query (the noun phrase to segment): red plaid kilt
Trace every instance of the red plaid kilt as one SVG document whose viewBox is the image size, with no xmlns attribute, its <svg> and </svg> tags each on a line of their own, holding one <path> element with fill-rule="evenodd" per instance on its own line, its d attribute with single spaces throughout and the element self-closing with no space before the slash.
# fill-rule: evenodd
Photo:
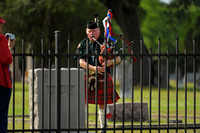
<svg viewBox="0 0 200 133">
<path fill-rule="evenodd" d="M 114 94 L 115 94 L 115 101 L 116 103 L 120 98 L 117 92 L 115 90 L 115 93 L 114 92 L 114 90 L 112 78 L 110 74 L 108 72 L 107 77 L 107 88 L 106 92 L 107 92 L 106 98 L 107 104 L 112 104 L 114 101 Z M 97 104 L 104 104 L 104 75 L 98 75 L 97 88 L 99 89 L 95 89 L 97 90 Z M 88 102 L 88 103 L 92 104 L 96 104 L 95 97 L 95 91 L 96 90 L 92 91 L 88 88 L 87 83 L 87 77 L 85 74 L 85 102 L 86 104 L 88 99 Z M 87 90 L 88 92 L 88 98 L 87 97 Z"/>
</svg>

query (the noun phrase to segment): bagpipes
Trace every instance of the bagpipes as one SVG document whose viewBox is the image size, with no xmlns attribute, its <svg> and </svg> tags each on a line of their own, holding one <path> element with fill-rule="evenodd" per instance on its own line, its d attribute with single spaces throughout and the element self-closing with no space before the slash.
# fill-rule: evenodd
<svg viewBox="0 0 200 133">
<path fill-rule="evenodd" d="M 100 46 L 101 51 L 100 54 L 102 56 L 99 56 L 99 61 L 101 65 L 105 64 L 105 60 L 107 59 L 107 60 L 112 59 L 116 56 L 113 55 L 116 54 L 121 50 L 123 49 L 121 47 L 119 51 L 114 51 L 115 46 L 117 45 L 118 39 L 124 39 L 122 34 L 118 34 L 120 35 L 114 33 L 112 28 L 111 21 L 113 17 L 112 11 L 113 10 L 109 9 L 106 17 L 104 18 L 103 23 L 105 33 L 104 34 L 105 40 L 103 44 L 101 44 L 94 38 L 93 38 Z M 126 43 L 125 48 L 127 48 L 130 54 L 133 55 L 133 53 L 131 51 L 130 46 L 133 45 L 133 42 L 131 43 L 125 40 L 123 41 Z M 96 14 L 94 15 L 95 17 L 94 21 L 98 24 L 98 15 Z M 137 60 L 134 55 L 133 57 L 133 61 L 136 62 Z M 112 36 L 117 36 L 117 38 L 116 39 Z M 107 56 L 103 55 L 104 54 L 105 54 L 106 52 Z M 114 65 L 110 66 L 108 66 L 112 68 L 113 66 Z M 106 59 L 105 58 L 106 56 Z"/>
</svg>

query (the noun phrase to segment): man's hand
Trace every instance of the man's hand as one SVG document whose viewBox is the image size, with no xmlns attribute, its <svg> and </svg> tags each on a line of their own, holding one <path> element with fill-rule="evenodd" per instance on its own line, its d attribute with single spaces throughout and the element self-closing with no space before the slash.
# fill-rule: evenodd
<svg viewBox="0 0 200 133">
<path fill-rule="evenodd" d="M 112 65 L 114 64 L 113 61 L 114 60 L 107 60 L 107 65 L 106 63 L 107 67 L 113 66 Z M 105 66 L 105 62 L 103 62 L 102 65 Z"/>
<path fill-rule="evenodd" d="M 90 67 L 88 68 L 87 67 L 87 61 L 86 63 L 85 59 L 80 59 L 79 62 L 81 67 L 85 69 L 87 69 L 85 70 L 89 69 L 90 72 L 94 73 L 98 72 L 96 73 L 103 74 L 104 71 L 105 73 L 105 67 L 97 66 L 97 67 L 89 64 L 88 66 Z"/>
<path fill-rule="evenodd" d="M 102 76 L 104 71 L 105 73 L 105 67 L 103 67 L 97 66 L 97 67 L 96 71 L 98 74 L 102 74 Z M 95 67 L 96 69 L 96 66 L 94 66 Z"/>
<path fill-rule="evenodd" d="M 107 61 L 107 65 L 106 63 L 107 67 L 113 68 L 114 64 L 118 64 L 121 62 L 121 57 L 119 56 L 117 56 L 116 59 L 115 58 L 111 59 L 108 59 Z M 105 62 L 103 62 L 102 65 L 105 66 Z M 115 60 L 115 63 L 114 62 Z"/>
</svg>

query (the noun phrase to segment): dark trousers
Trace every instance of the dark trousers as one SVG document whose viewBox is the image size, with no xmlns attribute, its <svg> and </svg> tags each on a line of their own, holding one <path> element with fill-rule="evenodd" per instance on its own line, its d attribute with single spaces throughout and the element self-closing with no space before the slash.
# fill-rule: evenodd
<svg viewBox="0 0 200 133">
<path fill-rule="evenodd" d="M 8 118 L 8 113 L 9 103 L 11 95 L 11 89 L 6 88 L 2 86 L 0 86 L 0 133 L 5 133 L 7 132 Z"/>
</svg>

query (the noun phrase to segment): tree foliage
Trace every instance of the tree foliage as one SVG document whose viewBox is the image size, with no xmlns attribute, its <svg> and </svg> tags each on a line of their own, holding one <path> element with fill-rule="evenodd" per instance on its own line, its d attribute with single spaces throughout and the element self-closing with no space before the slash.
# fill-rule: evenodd
<svg viewBox="0 0 200 133">
<path fill-rule="evenodd" d="M 59 29 L 62 33 L 63 44 L 62 47 L 66 50 L 67 38 L 69 32 L 74 44 L 72 44 L 77 46 L 78 42 L 85 37 L 85 29 L 87 21 L 92 20 L 94 12 L 98 12 L 102 14 L 105 13 L 105 10 L 101 4 L 96 0 L 84 0 L 80 1 L 72 0 L 41 0 L 6 0 L 0 2 L 1 5 L 0 10 L 2 13 L 1 15 L 5 18 L 6 22 L 5 31 L 14 33 L 18 37 L 18 42 L 20 45 L 21 38 L 21 34 L 24 33 L 25 37 L 27 43 L 34 45 L 35 50 L 40 49 L 40 40 L 42 33 L 44 33 L 45 45 L 52 44 L 54 43 L 54 31 Z M 73 50 L 76 48 L 75 46 L 71 49 Z M 100 16 L 101 18 L 104 16 Z"/>
<path fill-rule="evenodd" d="M 200 27 L 198 24 L 200 20 L 200 12 L 199 2 L 195 1 L 187 1 L 175 0 L 168 4 L 161 3 L 157 0 L 152 0 L 150 1 L 146 0 L 142 0 L 141 3 L 141 8 L 143 8 L 144 9 L 146 14 L 141 26 L 141 30 L 144 37 L 145 43 L 146 44 L 148 48 L 153 48 L 154 52 L 157 52 L 157 45 L 158 39 L 160 36 L 162 44 L 161 46 L 163 52 L 167 50 L 167 48 L 170 48 L 172 52 L 176 52 L 175 51 L 176 44 L 175 41 L 178 35 L 179 39 L 180 48 L 181 54 L 187 48 L 188 52 L 192 52 L 192 41 L 194 38 L 194 36 L 199 36 Z"/>
<path fill-rule="evenodd" d="M 129 21 L 134 25 L 129 19 L 133 19 L 134 15 L 130 16 L 125 16 L 122 19 L 122 12 L 126 11 L 128 15 L 133 12 L 133 7 L 139 16 L 138 21 L 140 22 L 139 29 L 145 41 L 145 43 L 148 48 L 152 47 L 154 51 L 157 51 L 157 41 L 159 37 L 162 39 L 162 48 L 164 52 L 168 47 L 174 50 L 176 36 L 178 35 L 180 39 L 181 51 L 186 48 L 191 52 L 191 47 L 189 43 L 195 35 L 199 35 L 200 27 L 199 29 L 200 13 L 200 2 L 195 0 L 190 1 L 174 0 L 169 4 L 162 3 L 157 0 L 136 0 L 138 1 L 122 0 L 111 1 L 103 0 L 83 0 L 79 1 L 73 0 L 34 0 L 2 0 L 0 3 L 0 15 L 6 19 L 6 25 L 4 31 L 16 34 L 17 38 L 21 38 L 21 34 L 24 32 L 27 42 L 31 43 L 38 47 L 42 33 L 43 33 L 46 40 L 46 44 L 53 43 L 55 30 L 61 30 L 63 34 L 63 43 L 66 43 L 68 33 L 71 33 L 71 37 L 74 43 L 78 43 L 81 39 L 85 37 L 85 30 L 86 22 L 92 19 L 95 12 L 100 14 L 99 18 L 101 23 L 106 14 L 108 8 L 113 7 L 113 11 L 115 12 L 114 17 L 122 30 L 126 35 L 128 39 L 133 39 L 134 42 L 139 35 L 130 36 L 133 32 L 128 25 Z M 121 31 L 118 27 L 116 31 Z"/>
<path fill-rule="evenodd" d="M 74 52 L 78 44 L 85 36 L 85 29 L 87 21 L 92 20 L 94 13 L 100 13 L 99 17 L 101 29 L 103 29 L 102 22 L 101 22 L 106 15 L 108 9 L 112 8 L 114 15 L 113 27 L 116 33 L 123 32 L 127 41 L 135 41 L 135 53 L 140 53 L 140 39 L 143 35 L 145 46 L 148 48 L 152 48 L 154 52 L 157 52 L 158 38 L 161 37 L 161 45 L 162 53 L 166 52 L 167 48 L 170 48 L 170 51 L 175 52 L 176 43 L 175 42 L 177 36 L 179 36 L 180 48 L 181 53 L 186 48 L 190 54 L 192 51 L 192 41 L 195 35 L 196 36 L 197 42 L 197 49 L 200 50 L 200 25 L 199 27 L 200 19 L 200 1 L 198 0 L 185 1 L 181 0 L 174 0 L 169 4 L 162 3 L 158 0 L 85 0 L 58 0 L 0 0 L 0 14 L 6 21 L 4 32 L 10 32 L 15 34 L 17 38 L 16 48 L 19 52 L 21 49 L 21 36 L 23 32 L 25 36 L 26 47 L 30 44 L 36 52 L 41 52 L 41 43 L 40 41 L 42 33 L 44 34 L 45 46 L 46 52 L 50 43 L 54 47 L 54 31 L 59 29 L 62 33 L 62 51 L 67 52 L 67 37 L 70 32 L 71 42 L 71 52 Z M 137 61 L 138 69 L 135 70 L 139 70 L 139 64 Z"/>
</svg>

